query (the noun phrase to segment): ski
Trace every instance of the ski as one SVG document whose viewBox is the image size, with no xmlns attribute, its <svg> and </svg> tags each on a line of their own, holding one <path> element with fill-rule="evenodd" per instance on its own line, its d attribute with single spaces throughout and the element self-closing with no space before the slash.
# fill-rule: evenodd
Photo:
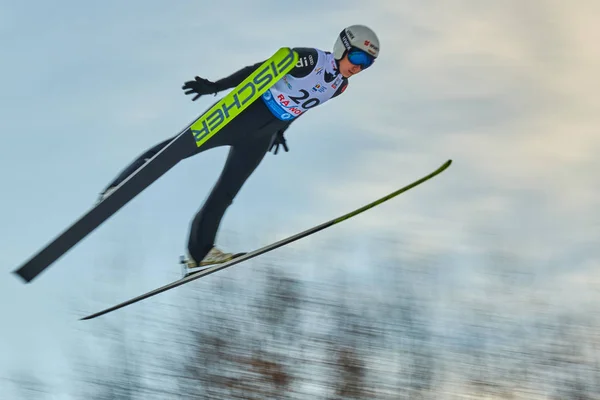
<svg viewBox="0 0 600 400">
<path fill-rule="evenodd" d="M 278 81 L 294 67 L 298 60 L 298 54 L 290 48 L 282 47 L 249 76 L 230 92 L 181 131 L 170 143 L 119 185 L 113 193 L 101 202 L 95 205 L 69 227 L 57 236 L 36 254 L 13 272 L 26 282 L 30 282 L 131 200 L 178 163 L 180 159 L 179 155 L 191 146 L 201 146 Z"/>
<path fill-rule="evenodd" d="M 451 165 L 452 160 L 448 160 L 436 170 L 416 181 L 383 197 L 364 206 L 339 217 L 323 223 L 281 240 L 240 256 L 222 264 L 204 269 L 168 284 L 99 312 L 89 315 L 79 320 L 89 320 L 148 298 L 160 293 L 174 288 L 184 284 L 211 274 L 273 250 L 308 236 L 346 220 L 364 212 L 391 199 L 428 180 L 441 173 Z"/>
</svg>

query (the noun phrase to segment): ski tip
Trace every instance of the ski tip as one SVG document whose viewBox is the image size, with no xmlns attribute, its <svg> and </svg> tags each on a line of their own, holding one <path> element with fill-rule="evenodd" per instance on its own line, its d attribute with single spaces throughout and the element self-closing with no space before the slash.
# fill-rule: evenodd
<svg viewBox="0 0 600 400">
<path fill-rule="evenodd" d="M 452 159 L 448 159 L 445 163 L 440 166 L 434 173 L 435 174 L 437 174 L 443 171 L 449 167 L 452 163 L 453 161 Z"/>
</svg>

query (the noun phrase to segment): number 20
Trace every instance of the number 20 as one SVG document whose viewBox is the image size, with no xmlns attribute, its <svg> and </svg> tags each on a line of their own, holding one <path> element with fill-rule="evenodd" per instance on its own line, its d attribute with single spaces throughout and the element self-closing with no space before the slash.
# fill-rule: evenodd
<svg viewBox="0 0 600 400">
<path fill-rule="evenodd" d="M 320 104 L 320 100 L 317 98 L 313 98 L 305 101 L 301 104 L 301 107 L 308 109 L 316 106 Z M 306 100 L 309 96 L 309 92 L 304 89 L 301 89 L 302 96 L 288 96 L 289 98 L 297 104 L 299 104 L 301 100 Z"/>
</svg>

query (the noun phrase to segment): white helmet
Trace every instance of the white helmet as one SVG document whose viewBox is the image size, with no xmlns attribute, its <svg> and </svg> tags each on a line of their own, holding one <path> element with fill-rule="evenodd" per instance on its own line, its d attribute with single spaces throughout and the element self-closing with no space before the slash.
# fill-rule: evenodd
<svg viewBox="0 0 600 400">
<path fill-rule="evenodd" d="M 379 40 L 375 32 L 365 25 L 353 25 L 344 29 L 339 35 L 333 47 L 333 53 L 336 60 L 342 59 L 347 51 L 352 47 L 357 48 L 366 52 L 375 58 L 378 57 L 380 45 Z"/>
</svg>

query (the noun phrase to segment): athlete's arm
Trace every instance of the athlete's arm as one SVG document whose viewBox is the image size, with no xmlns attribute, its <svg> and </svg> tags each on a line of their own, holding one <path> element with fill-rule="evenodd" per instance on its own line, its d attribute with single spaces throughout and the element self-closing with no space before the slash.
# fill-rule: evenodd
<svg viewBox="0 0 600 400">
<path fill-rule="evenodd" d="M 243 81 L 262 65 L 266 60 L 247 66 L 232 74 L 215 82 L 215 87 L 218 92 L 235 87 Z"/>
<path fill-rule="evenodd" d="M 295 67 L 288 73 L 291 75 L 298 78 L 306 76 L 312 72 L 317 61 L 318 55 L 317 51 L 312 48 L 292 48 L 299 54 L 299 60 Z M 227 89 L 234 88 L 261 66 L 266 60 L 247 66 L 232 74 L 215 82 L 215 89 L 220 92 Z"/>
</svg>

